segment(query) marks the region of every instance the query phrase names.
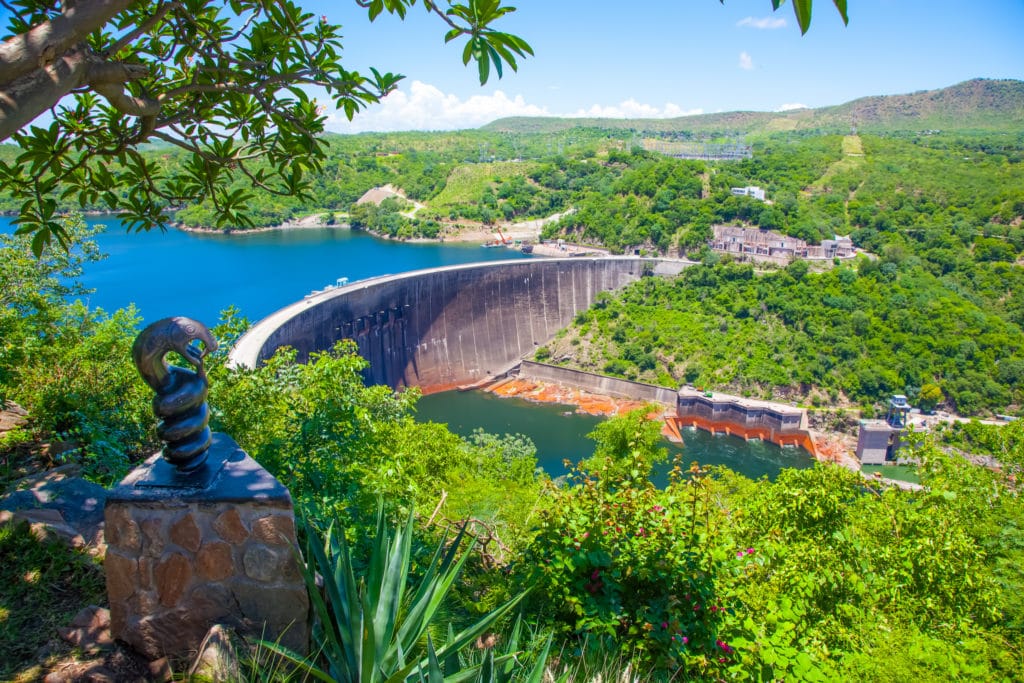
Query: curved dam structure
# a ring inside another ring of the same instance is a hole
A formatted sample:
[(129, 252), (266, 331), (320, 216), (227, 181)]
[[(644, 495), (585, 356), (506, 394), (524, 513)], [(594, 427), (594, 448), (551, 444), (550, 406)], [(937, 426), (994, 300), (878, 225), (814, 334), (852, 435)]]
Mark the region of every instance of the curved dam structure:
[(691, 262), (628, 257), (531, 259), (454, 266), (373, 278), (314, 294), (272, 314), (252, 327), (238, 342), (230, 353), (230, 364), (252, 367), (272, 356), (279, 347), (292, 346), (303, 361), (313, 352), (329, 349), (340, 339), (353, 339), (369, 365), (365, 378), (368, 383), (392, 386), (420, 386), (426, 393), (477, 383), (508, 371), (591, 305), (600, 292), (616, 290), (646, 275), (676, 275)]

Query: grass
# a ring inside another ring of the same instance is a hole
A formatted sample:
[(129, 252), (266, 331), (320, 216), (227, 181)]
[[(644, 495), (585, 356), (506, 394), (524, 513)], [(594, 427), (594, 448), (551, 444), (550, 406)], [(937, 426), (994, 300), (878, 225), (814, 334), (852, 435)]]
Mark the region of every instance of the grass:
[(865, 155), (861, 139), (858, 135), (849, 135), (842, 139), (841, 146), (843, 157), (830, 165), (823, 175), (812, 184), (811, 188), (815, 191), (824, 191), (829, 185), (833, 177), (840, 173), (852, 172), (864, 165)]
[(861, 139), (858, 135), (846, 135), (842, 141), (842, 151), (844, 155), (851, 155), (862, 156), (864, 153), (863, 147)]
[(56, 627), (66, 626), (80, 609), (90, 604), (103, 604), (106, 599), (105, 581), (100, 565), (84, 552), (75, 550), (57, 540), (39, 541), (25, 524), (7, 524), (0, 527), (0, 612), (0, 680), (34, 680), (39, 677), (33, 670), (38, 664), (37, 652), (56, 637)]
[(494, 162), (490, 163), (464, 164), (453, 169), (448, 178), (445, 187), (430, 203), (430, 209), (441, 210), (451, 206), (477, 203), (486, 187), (496, 187), (495, 179), (506, 180), (516, 176), (524, 176), (536, 169), (537, 164), (532, 162)]
[(863, 474), (871, 475), (876, 472), (880, 473), (882, 477), (899, 481), (919, 484), (920, 480), (914, 467), (903, 465), (864, 465), (860, 468)]

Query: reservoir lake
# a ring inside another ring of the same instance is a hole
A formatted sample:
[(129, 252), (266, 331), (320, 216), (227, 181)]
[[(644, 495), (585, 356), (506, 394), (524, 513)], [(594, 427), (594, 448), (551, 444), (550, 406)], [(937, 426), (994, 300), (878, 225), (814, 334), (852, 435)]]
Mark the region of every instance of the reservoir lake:
[[(440, 266), (530, 257), (515, 250), (456, 243), (412, 243), (387, 240), (344, 228), (284, 229), (247, 234), (191, 233), (175, 230), (127, 234), (113, 217), (88, 217), (86, 222), (110, 226), (96, 240), (108, 259), (87, 266), (80, 282), (96, 291), (85, 300), (90, 305), (110, 312), (134, 304), (146, 322), (180, 314), (214, 326), (222, 310), (234, 305), (252, 323), (346, 276), (350, 281)], [(498, 398), (484, 392), (445, 392), (421, 398), (416, 419), (447, 423), (454, 432), (466, 435), (478, 427), (493, 433), (516, 433), (528, 436), (537, 446), (539, 464), (554, 478), (567, 472), (562, 460), (576, 461), (593, 453), (593, 442), (585, 437), (602, 418), (575, 413), (572, 407)], [(773, 444), (685, 429), (683, 446), (666, 443), (672, 453), (682, 448), (684, 464), (694, 460), (706, 465), (725, 465), (748, 476), (774, 478), (783, 467), (810, 467), (813, 459), (802, 449), (782, 449)], [(0, 217), (0, 231), (13, 231), (8, 218)]]

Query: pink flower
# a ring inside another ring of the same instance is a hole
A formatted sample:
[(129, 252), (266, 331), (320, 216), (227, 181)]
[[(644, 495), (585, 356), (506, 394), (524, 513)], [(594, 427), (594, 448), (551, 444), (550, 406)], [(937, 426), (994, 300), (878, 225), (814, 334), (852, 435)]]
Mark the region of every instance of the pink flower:
[(748, 555), (753, 555), (755, 551), (754, 548), (748, 548), (746, 552), (747, 552)]
[(739, 558), (740, 558), (744, 557), (745, 553), (741, 550), (736, 553), (736, 557)]
[(716, 640), (716, 645), (727, 654), (731, 654), (733, 652), (733, 648), (726, 643), (722, 639)]
[(684, 645), (688, 644), (689, 641), (687, 636), (683, 636), (682, 638), (682, 642)]
[(667, 629), (668, 627), (668, 623), (666, 622), (662, 622), (661, 625), (662, 629)]

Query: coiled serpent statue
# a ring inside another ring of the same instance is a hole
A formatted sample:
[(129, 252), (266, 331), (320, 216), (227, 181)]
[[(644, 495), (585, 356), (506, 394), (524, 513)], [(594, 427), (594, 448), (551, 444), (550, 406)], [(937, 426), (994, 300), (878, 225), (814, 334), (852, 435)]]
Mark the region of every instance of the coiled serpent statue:
[[(204, 464), (213, 437), (208, 426), (209, 410), (205, 400), (209, 389), (203, 361), (204, 357), (217, 348), (217, 342), (203, 324), (186, 317), (170, 317), (152, 323), (139, 334), (132, 347), (133, 360), (141, 376), (156, 393), (153, 402), (153, 409), (160, 421), (157, 427), (158, 437), (165, 442), (162, 456), (182, 473), (194, 472)], [(164, 357), (171, 351), (177, 352), (185, 361), (194, 366), (195, 370), (168, 365)]]

